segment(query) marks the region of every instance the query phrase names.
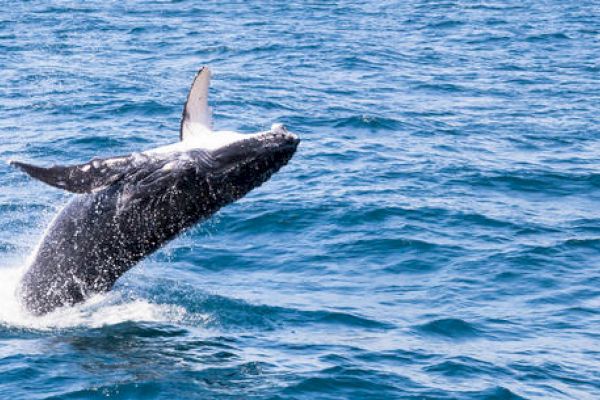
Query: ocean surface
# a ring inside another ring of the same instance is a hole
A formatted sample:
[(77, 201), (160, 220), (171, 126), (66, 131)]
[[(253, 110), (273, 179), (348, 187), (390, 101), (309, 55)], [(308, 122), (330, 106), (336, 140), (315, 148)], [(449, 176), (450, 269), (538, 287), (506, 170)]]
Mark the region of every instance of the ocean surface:
[[(527, 0), (194, 2), (190, 1), (0, 1), (0, 227), (0, 399), (600, 399), (600, 5), (597, 1)], [(181, 110), (192, 79), (201, 65), (210, 65), (214, 72), (210, 97), (216, 128), (252, 133), (280, 121), (303, 140), (293, 160), (267, 183), (143, 261), (120, 279), (113, 291), (76, 306), (37, 318), (23, 311), (13, 291), (50, 220), (73, 195), (43, 185), (3, 162), (12, 158), (41, 165), (78, 163), (101, 157), (140, 151), (177, 141)]]

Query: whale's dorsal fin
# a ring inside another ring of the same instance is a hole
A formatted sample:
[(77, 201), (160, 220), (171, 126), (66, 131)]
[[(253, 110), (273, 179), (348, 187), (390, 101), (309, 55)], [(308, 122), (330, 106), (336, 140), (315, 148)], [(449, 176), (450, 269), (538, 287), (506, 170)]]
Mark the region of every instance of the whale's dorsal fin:
[(184, 140), (192, 136), (205, 134), (211, 132), (212, 128), (212, 121), (211, 110), (208, 104), (208, 93), (210, 82), (211, 72), (209, 68), (205, 66), (200, 69), (193, 82), (190, 90), (183, 110), (180, 128), (180, 140)]
[(63, 166), (57, 165), (50, 167), (41, 167), (17, 161), (10, 161), (9, 164), (15, 166), (22, 170), (32, 177), (54, 187), (75, 193), (87, 193), (107, 187), (121, 179), (125, 176), (131, 165), (131, 156), (122, 156), (106, 159), (96, 159), (84, 164), (69, 166)]

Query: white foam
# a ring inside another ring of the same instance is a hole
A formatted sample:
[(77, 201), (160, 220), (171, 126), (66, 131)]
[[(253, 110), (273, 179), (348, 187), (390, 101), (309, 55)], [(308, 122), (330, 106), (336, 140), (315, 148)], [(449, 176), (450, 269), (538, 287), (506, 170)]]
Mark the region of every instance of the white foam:
[(19, 281), (25, 269), (24, 267), (16, 266), (12, 267), (0, 267), (0, 324), (9, 327), (39, 330), (45, 331), (50, 330), (83, 327), (95, 328), (130, 321), (175, 323), (185, 320), (186, 312), (182, 306), (163, 304), (154, 304), (144, 299), (126, 299), (118, 293), (112, 292), (95, 296), (84, 303), (71, 307), (63, 307), (51, 313), (41, 316), (32, 315), (23, 308), (15, 293)]

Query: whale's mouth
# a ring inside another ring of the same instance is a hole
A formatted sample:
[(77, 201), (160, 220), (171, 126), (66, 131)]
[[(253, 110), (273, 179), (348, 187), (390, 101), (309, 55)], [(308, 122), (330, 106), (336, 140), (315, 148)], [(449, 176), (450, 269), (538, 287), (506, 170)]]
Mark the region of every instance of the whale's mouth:
[[(269, 131), (246, 136), (234, 142), (213, 151), (212, 157), (222, 166), (246, 165), (255, 163), (270, 165), (264, 165), (264, 168), (277, 170), (288, 162), (295, 152), (300, 142), (298, 136), (288, 131), (283, 125), (277, 124)], [(255, 167), (258, 173), (260, 168), (256, 165)]]
[(286, 127), (282, 124), (273, 124), (269, 131), (248, 135), (244, 135), (236, 142), (231, 143), (225, 147), (232, 151), (237, 145), (242, 149), (248, 149), (256, 146), (263, 145), (266, 150), (291, 150), (295, 151), (300, 141), (297, 135), (288, 131)]

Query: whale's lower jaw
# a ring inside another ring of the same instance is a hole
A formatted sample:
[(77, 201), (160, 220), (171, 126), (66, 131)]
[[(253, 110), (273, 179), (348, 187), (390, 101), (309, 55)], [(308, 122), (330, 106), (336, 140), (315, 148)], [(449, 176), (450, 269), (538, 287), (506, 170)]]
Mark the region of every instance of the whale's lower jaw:
[(188, 228), (209, 217), (223, 206), (240, 198), (267, 180), (291, 159), (299, 142), (295, 136), (283, 132), (237, 141), (209, 152), (194, 150), (185, 154), (186, 162), (170, 162), (169, 157), (182, 157), (181, 153), (167, 153), (146, 157), (128, 177), (103, 189), (74, 197), (54, 220), (43, 238), (31, 264), (22, 279), (19, 291), (23, 304), (30, 312), (40, 315), (53, 311), (57, 308), (82, 302), (94, 294), (110, 290), (119, 277), (141, 260)]

